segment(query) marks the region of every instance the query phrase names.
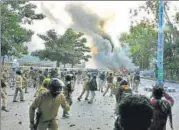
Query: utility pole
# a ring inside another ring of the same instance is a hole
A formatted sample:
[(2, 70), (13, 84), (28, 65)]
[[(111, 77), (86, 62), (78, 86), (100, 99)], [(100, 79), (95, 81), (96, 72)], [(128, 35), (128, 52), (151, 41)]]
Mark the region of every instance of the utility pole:
[(158, 68), (157, 73), (158, 73), (157, 78), (157, 83), (161, 85), (165, 84), (164, 83), (163, 81), (164, 77), (163, 74), (164, 76), (163, 71), (163, 58), (164, 38), (163, 32), (164, 16), (164, 4), (163, 0), (159, 0), (159, 13), (158, 28), (158, 47), (157, 62), (157, 70)]

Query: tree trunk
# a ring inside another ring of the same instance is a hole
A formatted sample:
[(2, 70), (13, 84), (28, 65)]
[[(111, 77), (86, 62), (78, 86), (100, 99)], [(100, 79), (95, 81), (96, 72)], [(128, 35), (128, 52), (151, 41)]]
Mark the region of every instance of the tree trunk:
[(5, 56), (3, 56), (2, 63), (3, 67), (4, 66), (5, 60)]
[(60, 67), (60, 61), (56, 61), (56, 66), (59, 67)]

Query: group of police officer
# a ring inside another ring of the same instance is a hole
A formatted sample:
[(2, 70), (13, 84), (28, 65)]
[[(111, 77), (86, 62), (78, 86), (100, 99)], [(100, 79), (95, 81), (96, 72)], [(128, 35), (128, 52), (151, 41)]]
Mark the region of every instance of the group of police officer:
[[(110, 96), (115, 95), (116, 99), (116, 109), (119, 103), (123, 96), (127, 93), (133, 93), (129, 86), (129, 82), (132, 80), (125, 80), (120, 76), (117, 77), (117, 82), (114, 83), (114, 77), (112, 73), (108, 73), (102, 72), (99, 76), (99, 84), (97, 84), (97, 74), (87, 73), (89, 72), (82, 73), (68, 72), (62, 73), (60, 77), (59, 76), (57, 69), (52, 69), (50, 72), (47, 68), (45, 71), (35, 69), (31, 67), (29, 72), (27, 69), (23, 71), (11, 69), (16, 73), (13, 78), (15, 78), (14, 82), (15, 88), (15, 92), (13, 102), (18, 102), (17, 97), (19, 91), (20, 93), (20, 101), (24, 102), (24, 95), (23, 88), (25, 88), (25, 93), (28, 93), (28, 88), (32, 86), (36, 89), (35, 96), (34, 94), (35, 99), (31, 105), (29, 110), (30, 126), (31, 130), (46, 130), (47, 128), (50, 130), (58, 130), (58, 111), (60, 104), (63, 109), (63, 118), (68, 118), (69, 114), (68, 112), (72, 103), (72, 94), (74, 90), (76, 81), (82, 81), (83, 85), (83, 91), (78, 98), (79, 102), (86, 91), (86, 95), (85, 100), (88, 100), (88, 104), (92, 104), (96, 94), (95, 91), (99, 91), (103, 92), (104, 86), (106, 86), (106, 90), (103, 94), (104, 97), (110, 88), (111, 92)], [(2, 110), (8, 112), (7, 107), (7, 94), (5, 89), (7, 86), (7, 82), (6, 84), (8, 78), (5, 76), (8, 71), (4, 70), (1, 84), (2, 90), (2, 97), (3, 101)], [(90, 92), (91, 94), (91, 100), (88, 99)], [(136, 78), (140, 83), (140, 77)], [(134, 79), (140, 74), (136, 74), (137, 76), (134, 76)], [(35, 115), (36, 109), (37, 111)], [(117, 110), (116, 113), (117, 115)]]

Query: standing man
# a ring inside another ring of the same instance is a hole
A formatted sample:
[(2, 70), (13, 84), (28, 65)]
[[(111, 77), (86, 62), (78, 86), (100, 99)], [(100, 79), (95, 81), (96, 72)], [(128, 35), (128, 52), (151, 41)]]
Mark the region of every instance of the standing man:
[(35, 84), (35, 77), (34, 79), (35, 75), (35, 71), (31, 66), (29, 74), (30, 79), (29, 77), (29, 87), (33, 86), (34, 88)]
[(41, 70), (39, 70), (38, 73), (37, 78), (37, 82), (36, 80), (37, 84), (36, 91), (34, 96), (35, 98), (38, 94), (39, 90), (40, 89), (44, 79), (44, 77)]
[(87, 103), (92, 104), (96, 94), (95, 95), (95, 91), (97, 91), (97, 86), (96, 75), (94, 75), (89, 83), (89, 90), (91, 94), (91, 98), (89, 102)]
[[(62, 105), (63, 105), (65, 110), (68, 111), (69, 111), (70, 108), (68, 104), (65, 99), (65, 97), (62, 92), (62, 88), (64, 87), (64, 83), (60, 80), (56, 78), (52, 78), (49, 84), (49, 91), (44, 93), (36, 98), (31, 105), (29, 110), (30, 126), (31, 130), (37, 129), (38, 130), (59, 130), (58, 121), (58, 114), (59, 106)], [(34, 121), (35, 113), (36, 109), (38, 109), (37, 117), (36, 122)]]
[(140, 72), (136, 72), (133, 79), (133, 91), (138, 92), (139, 85), (140, 83)]
[(103, 95), (104, 97), (110, 88), (111, 89), (111, 93), (110, 96), (112, 96), (112, 91), (113, 83), (113, 79), (114, 79), (112, 74), (111, 72), (107, 79), (107, 88)]
[(129, 87), (133, 88), (132, 87), (132, 77), (131, 73), (128, 73), (127, 80)]
[(13, 69), (11, 70), (9, 76), (10, 74), (10, 88), (14, 88), (15, 86), (15, 79), (16, 73), (15, 68), (11, 68)]
[(153, 119), (153, 109), (149, 99), (147, 97), (140, 95), (130, 95), (126, 97), (121, 101), (121, 103), (119, 107), (119, 115), (115, 122), (115, 126), (114, 130), (152, 130), (154, 129), (149, 129)]
[(50, 78), (45, 78), (43, 81), (42, 85), (41, 85), (39, 90), (38, 91), (38, 96), (44, 94), (42, 93), (48, 92), (49, 89), (48, 86), (50, 82)]
[[(154, 112), (154, 117), (153, 122), (151, 126), (151, 130), (166, 130), (167, 117), (168, 118), (169, 116), (169, 118), (171, 129), (173, 129), (172, 114), (172, 106), (174, 102), (172, 98), (167, 98), (169, 97), (165, 92), (162, 86), (157, 85), (157, 86), (154, 87), (153, 91), (153, 95), (151, 99), (151, 105), (152, 103), (154, 110), (153, 108)], [(166, 100), (162, 99), (163, 96)]]
[(99, 91), (103, 92), (103, 88), (105, 85), (105, 80), (106, 76), (105, 78), (105, 73), (104, 71), (101, 75), (100, 73), (99, 82)]
[(19, 70), (17, 70), (16, 73), (17, 74), (16, 79), (16, 87), (14, 96), (13, 101), (14, 102), (18, 102), (16, 98), (17, 98), (18, 92), (20, 92), (20, 101), (24, 101), (24, 96), (23, 92), (22, 87), (23, 80), (21, 71)]
[(28, 90), (28, 71), (26, 70), (24, 70), (23, 77), (23, 85), (25, 89), (25, 93), (28, 93), (27, 88)]
[[(66, 98), (66, 100), (70, 106), (71, 106), (73, 102), (72, 101), (72, 93), (74, 90), (73, 86), (71, 80), (72, 82), (72, 75), (68, 74), (66, 77), (65, 81), (64, 94)], [(69, 117), (69, 114), (68, 113), (64, 108), (63, 113), (62, 117), (65, 118)], [(64, 107), (62, 104), (63, 109)]]
[(48, 68), (46, 70), (45, 68), (44, 74), (45, 79), (46, 78), (50, 77), (49, 76)]
[(89, 73), (84, 79), (83, 89), (79, 97), (78, 96), (78, 101), (81, 101), (81, 99), (85, 92), (87, 92), (86, 95), (85, 100), (88, 100), (89, 92), (89, 83), (91, 79), (91, 75)]
[(2, 106), (1, 110), (6, 111), (4, 112), (9, 112), (9, 110), (7, 110), (7, 95), (6, 88), (7, 86), (3, 78), (1, 80), (1, 94), (2, 102)]

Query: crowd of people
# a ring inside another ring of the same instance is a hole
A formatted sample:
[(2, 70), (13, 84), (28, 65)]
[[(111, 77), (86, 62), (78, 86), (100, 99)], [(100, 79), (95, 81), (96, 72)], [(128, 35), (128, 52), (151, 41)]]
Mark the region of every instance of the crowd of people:
[[(15, 88), (14, 96), (12, 100), (14, 103), (18, 101), (18, 93), (20, 93), (20, 102), (24, 102), (25, 98), (24, 93), (28, 93), (28, 89), (33, 86), (36, 90), (34, 95), (35, 99), (30, 106), (29, 110), (30, 128), (32, 130), (59, 130), (58, 119), (58, 114), (59, 106), (62, 106), (63, 110), (62, 118), (68, 118), (70, 109), (74, 99), (72, 99), (74, 91), (79, 84), (82, 84), (83, 88), (81, 93), (77, 99), (80, 102), (86, 91), (85, 99), (89, 104), (93, 104), (96, 95), (96, 91), (100, 91), (105, 96), (110, 89), (110, 94), (111, 98), (114, 94), (116, 99), (115, 112), (117, 118), (114, 124), (114, 130), (166, 130), (166, 124), (168, 116), (171, 124), (170, 125), (173, 130), (172, 119), (172, 106), (174, 105), (174, 101), (172, 97), (167, 94), (164, 90), (162, 85), (155, 84), (152, 94), (150, 98), (138, 94), (138, 90), (140, 82), (140, 73), (136, 72), (133, 74), (129, 73), (126, 75), (117, 75), (113, 72), (100, 72), (94, 73), (86, 71), (85, 72), (77, 71), (64, 71), (59, 74), (57, 69), (47, 69), (43, 70), (39, 69), (35, 69), (32, 67), (29, 69), (22, 70), (18, 69), (17, 71), (14, 67), (8, 74), (8, 71), (4, 69), (2, 74), (1, 83), (1, 88), (2, 106), (1, 110), (8, 112), (7, 103), (7, 94), (6, 89), (8, 85), (12, 88)], [(24, 92), (23, 87), (25, 90)]]

